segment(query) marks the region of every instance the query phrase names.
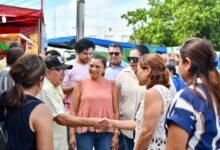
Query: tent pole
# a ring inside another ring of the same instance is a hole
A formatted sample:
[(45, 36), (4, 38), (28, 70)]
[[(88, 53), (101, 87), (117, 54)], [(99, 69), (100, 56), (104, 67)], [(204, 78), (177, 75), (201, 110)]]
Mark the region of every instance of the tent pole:
[(76, 41), (78, 41), (78, 40), (83, 38), (84, 36), (84, 21), (85, 5), (85, 0), (77, 0), (77, 10), (76, 25)]
[(41, 0), (41, 11), (45, 10), (44, 9), (44, 0)]

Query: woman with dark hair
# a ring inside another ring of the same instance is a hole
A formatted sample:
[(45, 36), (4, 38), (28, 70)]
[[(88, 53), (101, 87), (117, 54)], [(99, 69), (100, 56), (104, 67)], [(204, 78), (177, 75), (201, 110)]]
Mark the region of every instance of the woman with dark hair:
[(139, 44), (140, 45), (136, 45), (135, 48), (140, 52), (141, 56), (145, 54), (151, 53), (150, 52), (147, 46)]
[[(78, 117), (97, 118), (102, 118), (117, 119), (119, 118), (118, 107), (118, 102), (116, 94), (116, 87), (114, 82), (110, 80), (103, 78), (106, 66), (106, 59), (102, 56), (98, 55), (94, 55), (89, 63), (89, 70), (90, 78), (82, 80), (78, 80), (74, 88), (73, 95), (73, 111), (74, 115)], [(75, 129), (76, 133), (76, 141), (77, 149), (81, 150), (92, 150), (94, 146), (96, 150), (97, 149), (110, 150), (111, 148), (111, 143), (114, 148), (118, 147), (117, 146), (118, 138), (118, 131), (116, 128), (115, 130), (111, 129), (105, 132), (101, 132), (97, 129), (93, 127), (79, 127)], [(74, 134), (72, 129), (71, 134), (72, 135)]]
[[(109, 123), (114, 127), (131, 130), (135, 130), (135, 145), (134, 150), (155, 149), (159, 149), (164, 150), (165, 148), (166, 138), (164, 126), (165, 119), (165, 115), (170, 104), (172, 99), (171, 93), (169, 89), (169, 75), (164, 63), (163, 59), (157, 54), (147, 54), (140, 57), (138, 67), (137, 76), (140, 85), (146, 85), (147, 89), (144, 100), (142, 101), (136, 114), (136, 121), (132, 120), (125, 120), (121, 121), (113, 120), (105, 120)], [(100, 123), (106, 123), (104, 120)]]
[(175, 66), (174, 66), (170, 64), (166, 65), (166, 66), (169, 71), (169, 75), (170, 75), (175, 87), (177, 92), (182, 89), (184, 88), (185, 84), (182, 78), (182, 77), (177, 74)]
[(28, 54), (30, 55), (25, 55), (18, 59), (12, 66), (10, 70), (10, 74), (15, 83), (12, 89), (3, 93), (3, 97), (0, 101), (5, 104), (7, 110), (7, 114), (5, 122), (5, 127), (7, 131), (9, 147), (12, 150), (28, 150), (32, 149), (47, 150), (53, 150), (52, 127), (52, 121), (50, 116), (49, 111), (45, 104), (35, 97), (39, 93), (42, 88), (45, 71), (45, 65), (43, 59), (39, 56), (32, 54)]
[(197, 38), (193, 38), (186, 41), (182, 46), (180, 52), (179, 71), (184, 80), (188, 83), (188, 86), (186, 87), (177, 94), (171, 106), (167, 115), (167, 119), (166, 124), (168, 137), (167, 144), (167, 149), (171, 150), (194, 149), (204, 149), (209, 150), (220, 149), (220, 123), (219, 119), (220, 111), (220, 76), (216, 68), (216, 54), (211, 43), (205, 39)]

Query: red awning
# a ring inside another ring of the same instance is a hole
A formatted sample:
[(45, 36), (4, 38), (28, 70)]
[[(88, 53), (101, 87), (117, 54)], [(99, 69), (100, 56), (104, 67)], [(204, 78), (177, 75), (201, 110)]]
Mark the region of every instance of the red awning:
[[(43, 12), (40, 10), (24, 8), (17, 7), (4, 5), (0, 5), (0, 34), (3, 33), (26, 33), (32, 31), (32, 32), (36, 31), (36, 28), (38, 25), (39, 20), (43, 21)], [(3, 23), (2, 20), (2, 16), (5, 16), (6, 18), (6, 23)]]

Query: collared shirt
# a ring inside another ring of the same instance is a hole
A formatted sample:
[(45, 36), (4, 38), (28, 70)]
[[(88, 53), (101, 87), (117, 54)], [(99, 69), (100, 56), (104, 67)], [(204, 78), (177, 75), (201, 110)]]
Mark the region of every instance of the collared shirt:
[[(63, 81), (63, 85), (61, 86), (65, 87), (69, 87), (74, 86), (77, 80), (89, 78), (89, 73), (88, 68), (89, 70), (89, 65), (87, 64), (82, 64), (77, 62), (77, 60), (74, 60), (67, 63), (73, 65), (73, 68), (70, 70), (66, 70), (65, 72), (65, 76)], [(67, 95), (66, 100), (68, 101), (66, 102), (72, 103), (72, 93), (68, 94)]]
[[(119, 102), (119, 108), (120, 120), (133, 120), (135, 116), (136, 110), (137, 112), (138, 107), (144, 98), (144, 95), (146, 91), (146, 86), (140, 86), (137, 78), (134, 72), (131, 68), (132, 67), (128, 67), (124, 69), (118, 74), (116, 81), (116, 84), (120, 91)], [(133, 131), (123, 130), (122, 129), (122, 133), (126, 135), (127, 137), (132, 138), (133, 138)]]
[(108, 68), (107, 66), (105, 73), (105, 78), (109, 79), (110, 80), (116, 80), (118, 74), (125, 68), (129, 66), (126, 62), (122, 60), (119, 66), (113, 68), (110, 63), (109, 61), (107, 64)]
[[(60, 86), (55, 87), (45, 76), (43, 88), (41, 92), (36, 96), (41, 100), (49, 107), (52, 117), (54, 118), (60, 114), (66, 113), (66, 110), (63, 102), (64, 96), (63, 92)], [(53, 130), (54, 146), (55, 150), (66, 150), (68, 149), (67, 136), (67, 128), (64, 126), (58, 125), (54, 120), (53, 123)]]
[(11, 89), (13, 87), (14, 83), (14, 82), (9, 73), (10, 69), (10, 68), (9, 66), (5, 66), (0, 72), (0, 92), (6, 90)]

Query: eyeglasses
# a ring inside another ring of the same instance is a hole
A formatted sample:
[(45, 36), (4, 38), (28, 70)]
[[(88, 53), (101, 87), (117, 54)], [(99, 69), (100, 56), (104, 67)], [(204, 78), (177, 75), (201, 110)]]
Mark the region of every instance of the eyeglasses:
[(129, 63), (131, 60), (135, 63), (137, 63), (139, 59), (138, 57), (128, 57), (127, 59)]
[(120, 53), (118, 52), (109, 52), (108, 54), (111, 56), (116, 55), (114, 56), (119, 56)]
[(50, 69), (53, 70), (54, 70), (62, 74), (64, 74), (65, 70), (61, 69), (53, 68)]

